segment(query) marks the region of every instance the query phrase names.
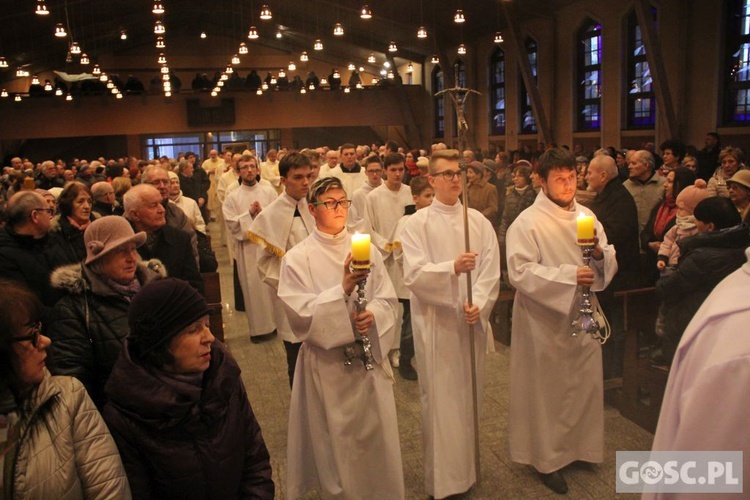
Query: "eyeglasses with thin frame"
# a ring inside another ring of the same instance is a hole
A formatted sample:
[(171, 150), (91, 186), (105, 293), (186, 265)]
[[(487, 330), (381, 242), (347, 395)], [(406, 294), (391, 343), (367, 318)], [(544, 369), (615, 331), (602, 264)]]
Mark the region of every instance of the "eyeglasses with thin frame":
[(31, 335), (28, 335), (20, 337), (15, 337), (11, 339), (11, 342), (19, 342), (30, 341), (33, 347), (37, 348), (41, 334), (42, 326), (41, 320), (36, 322), (25, 325), (26, 329), (31, 332)]
[(454, 170), (448, 169), (443, 171), (435, 173), (436, 174), (430, 174), (434, 177), (442, 176), (445, 180), (450, 181), (451, 181), (456, 177), (460, 175), (460, 170)]
[(333, 210), (340, 206), (345, 209), (349, 208), (351, 204), (351, 200), (347, 199), (334, 200), (330, 200), (315, 202), (313, 202), (312, 205), (317, 206), (324, 205), (328, 210)]
[(31, 210), (34, 211), (40, 211), (48, 213), (48, 215), (53, 216), (55, 210), (52, 208), (46, 207), (48, 208), (36, 208)]

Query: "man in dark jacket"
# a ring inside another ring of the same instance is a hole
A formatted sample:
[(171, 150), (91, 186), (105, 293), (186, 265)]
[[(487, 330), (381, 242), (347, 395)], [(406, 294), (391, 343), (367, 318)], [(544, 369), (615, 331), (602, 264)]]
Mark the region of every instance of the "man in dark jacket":
[(8, 203), (6, 215), (7, 219), (6, 226), (0, 230), (0, 276), (23, 284), (36, 293), (40, 300), (48, 306), (54, 305), (57, 295), (52, 292), (49, 285), (49, 277), (51, 270), (43, 252), (46, 244), (52, 216), (52, 210), (41, 195), (32, 191), (22, 191), (13, 196)]
[(111, 215), (120, 215), (115, 213), (115, 197), (113, 188), (107, 181), (101, 181), (91, 185), (91, 192), (93, 200), (92, 211), (100, 217)]
[(204, 293), (204, 284), (192, 255), (189, 235), (183, 231), (169, 226), (166, 221), (164, 208), (161, 202), (161, 196), (156, 188), (147, 184), (141, 184), (130, 189), (124, 196), (125, 215), (130, 221), (136, 231), (145, 231), (148, 236), (145, 244), (138, 248), (138, 252), (144, 260), (159, 259), (164, 265), (169, 276), (178, 278), (188, 282), (202, 294)]
[(597, 155), (591, 160), (586, 176), (589, 188), (597, 193), (590, 207), (603, 226), (609, 242), (615, 247), (618, 271), (606, 291), (597, 293), (599, 300), (612, 328), (612, 340), (603, 346), (604, 370), (605, 378), (621, 377), (624, 349), (624, 313), (621, 300), (614, 299), (614, 292), (631, 288), (637, 283), (640, 263), (639, 249), (638, 214), (634, 199), (619, 180), (617, 167), (614, 159), (606, 155)]
[(57, 167), (53, 161), (47, 160), (42, 163), (40, 173), (35, 180), (36, 187), (40, 189), (48, 190), (54, 187), (62, 187), (65, 181), (62, 177), (58, 175)]

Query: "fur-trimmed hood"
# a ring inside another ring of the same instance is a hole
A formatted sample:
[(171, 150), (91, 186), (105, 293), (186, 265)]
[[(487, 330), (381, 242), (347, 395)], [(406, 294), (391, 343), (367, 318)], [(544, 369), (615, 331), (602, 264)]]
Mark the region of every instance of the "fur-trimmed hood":
[[(95, 273), (81, 263), (60, 266), (51, 273), (50, 280), (52, 287), (73, 294), (82, 294), (86, 288), (95, 294), (104, 296), (120, 294), (113, 290)], [(137, 263), (136, 278), (142, 287), (143, 286), (157, 279), (161, 279), (167, 276), (166, 268), (159, 259), (154, 259), (143, 261), (139, 259)]]

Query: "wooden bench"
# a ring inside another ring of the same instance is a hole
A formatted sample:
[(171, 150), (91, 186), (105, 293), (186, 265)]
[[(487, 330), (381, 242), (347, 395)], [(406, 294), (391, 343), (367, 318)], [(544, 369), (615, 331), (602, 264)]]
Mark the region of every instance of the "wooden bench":
[(668, 376), (668, 369), (651, 366), (648, 356), (648, 346), (653, 344), (656, 339), (654, 331), (659, 303), (653, 287), (614, 293), (617, 298), (621, 297), (624, 302), (625, 333), (623, 375), (621, 391), (618, 398), (617, 405), (622, 415), (649, 431), (655, 433)]
[(203, 273), (201, 274), (205, 287), (205, 297), (210, 311), (209, 316), (210, 328), (213, 335), (222, 342), (224, 342), (224, 337), (222, 311), (223, 310), (221, 292), (220, 276), (217, 271), (212, 273)]

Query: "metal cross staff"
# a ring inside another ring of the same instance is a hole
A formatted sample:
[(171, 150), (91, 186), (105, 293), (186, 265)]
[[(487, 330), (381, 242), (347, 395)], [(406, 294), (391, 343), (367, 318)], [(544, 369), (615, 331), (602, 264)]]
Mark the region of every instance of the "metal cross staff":
[[(477, 386), (474, 328), (469, 324), (469, 331), (471, 362), (471, 374), (473, 405), (474, 433), (474, 455), (477, 483), (480, 479), (479, 427), (479, 420)], [(465, 135), (469, 128), (465, 116), (464, 105), (467, 97), (472, 93), (482, 95), (477, 91), (470, 89), (455, 87), (450, 89), (446, 89), (435, 94), (436, 96), (448, 93), (455, 105), (457, 117), (459, 137), (459, 145), (461, 152), (466, 148)], [(465, 249), (467, 253), (471, 251), (468, 221), (468, 201), (466, 165), (461, 154), (459, 162), (462, 178), (463, 214)], [(467, 300), (469, 307), (473, 307), (471, 272), (466, 274), (467, 282)]]

